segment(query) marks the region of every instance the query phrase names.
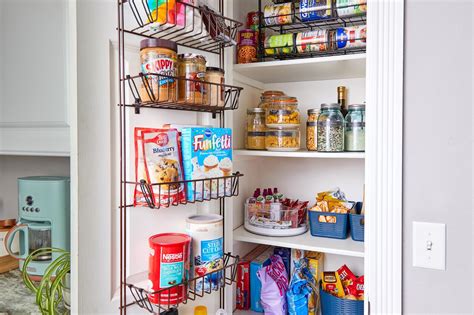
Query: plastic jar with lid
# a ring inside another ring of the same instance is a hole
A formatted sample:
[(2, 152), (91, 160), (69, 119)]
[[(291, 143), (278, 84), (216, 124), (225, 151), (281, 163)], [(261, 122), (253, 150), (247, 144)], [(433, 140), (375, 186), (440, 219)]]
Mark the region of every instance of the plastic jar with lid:
[(225, 87), (222, 85), (225, 84), (225, 76), (224, 78), (225, 73), (223, 69), (215, 67), (207, 67), (205, 78), (206, 84), (205, 94), (208, 101), (208, 105), (212, 106), (216, 106), (223, 107), (225, 99)]
[(318, 118), (320, 113), (319, 109), (309, 109), (308, 112), (308, 117), (306, 131), (306, 146), (309, 151), (317, 151), (317, 126)]
[[(142, 102), (154, 101), (161, 102), (176, 101), (177, 97), (176, 92), (176, 78), (175, 80), (177, 63), (177, 44), (172, 41), (161, 39), (145, 39), (140, 42), (140, 57), (142, 73), (145, 75), (144, 82), (141, 83), (139, 92)], [(154, 74), (147, 76), (146, 74)]]
[(204, 82), (205, 82), (206, 70), (206, 60), (204, 56), (190, 53), (178, 55), (178, 75), (179, 79), (178, 88), (178, 101), (198, 105), (206, 105), (208, 102), (206, 98)]
[(340, 105), (336, 103), (330, 104), (322, 104), (317, 126), (317, 151), (328, 152), (340, 152), (344, 151), (344, 118), (340, 109)]
[(265, 91), (261, 94), (259, 106), (258, 107), (266, 109), (267, 106), (271, 103), (272, 99), (276, 97), (285, 96), (285, 93), (281, 91), (275, 90), (271, 90), (269, 91)]
[(296, 151), (300, 149), (300, 132), (299, 128), (287, 129), (280, 128), (276, 129), (267, 129), (265, 139), (265, 148), (270, 151)]
[(361, 152), (365, 151), (365, 104), (354, 104), (348, 106), (348, 113), (345, 119), (345, 151), (357, 151)]
[(295, 97), (285, 96), (281, 96), (277, 97), (274, 97), (266, 108), (266, 123), (267, 127), (272, 128), (297, 128), (300, 124), (300, 116), (297, 99)]
[(252, 108), (247, 110), (247, 129), (246, 127), (247, 135), (246, 148), (254, 150), (265, 150), (265, 129), (266, 131), (265, 122), (265, 113), (264, 109), (260, 108)]

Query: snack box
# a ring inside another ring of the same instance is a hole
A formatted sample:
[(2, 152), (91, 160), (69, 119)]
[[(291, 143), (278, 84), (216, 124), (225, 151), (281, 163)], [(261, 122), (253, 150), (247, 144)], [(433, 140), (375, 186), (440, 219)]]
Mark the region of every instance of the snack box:
[(323, 265), (323, 260), (324, 254), (319, 252), (315, 252), (310, 251), (306, 252), (305, 256), (307, 260), (308, 267), (315, 280), (315, 284), (317, 285), (321, 279), (322, 271), (324, 270)]
[(280, 247), (275, 247), (274, 249), (274, 253), (275, 255), (279, 255), (282, 259), (283, 263), (284, 263), (285, 267), (288, 277), (289, 280), (291, 276), (290, 272), (291, 250), (290, 248)]
[(250, 308), (250, 262), (267, 250), (271, 246), (265, 245), (259, 245), (246, 255), (242, 259), (238, 264), (237, 267), (236, 292), (236, 309), (247, 310)]
[(260, 301), (261, 283), (257, 275), (257, 271), (262, 267), (266, 266), (270, 264), (270, 259), (269, 259), (273, 252), (273, 248), (270, 247), (263, 253), (253, 260), (251, 261), (250, 266), (250, 309), (255, 312), (263, 313), (264, 311), (263, 307)]
[(296, 268), (300, 267), (303, 262), (303, 260), (305, 256), (305, 251), (300, 249), (291, 249), (290, 267), (291, 271), (291, 274), (292, 276)]
[[(232, 130), (229, 128), (182, 128), (181, 133), (181, 139), (184, 169), (184, 176), (185, 180), (201, 180), (232, 175)], [(210, 181), (205, 181), (191, 182), (187, 184), (187, 198), (190, 202), (231, 195), (231, 178), (226, 179), (218, 179)]]

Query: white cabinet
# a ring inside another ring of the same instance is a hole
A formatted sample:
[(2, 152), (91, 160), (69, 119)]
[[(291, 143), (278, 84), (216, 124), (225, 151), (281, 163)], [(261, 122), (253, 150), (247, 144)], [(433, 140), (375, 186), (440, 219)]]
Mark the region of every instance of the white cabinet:
[(52, 1), (23, 1), (7, 0), (0, 2), (0, 154), (69, 156), (69, 127), (67, 93), (67, 1), (56, 0)]

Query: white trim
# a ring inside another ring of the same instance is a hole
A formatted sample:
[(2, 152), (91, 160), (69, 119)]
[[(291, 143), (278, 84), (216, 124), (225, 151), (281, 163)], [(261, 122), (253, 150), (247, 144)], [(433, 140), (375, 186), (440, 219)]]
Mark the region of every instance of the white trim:
[(55, 157), (69, 157), (70, 153), (66, 151), (59, 151), (55, 152), (49, 151), (38, 151), (18, 150), (0, 150), (0, 155), (17, 156), (34, 156)]
[(29, 122), (21, 121), (19, 122), (0, 122), (0, 128), (68, 128), (69, 126), (68, 122), (62, 121), (45, 121)]
[(402, 312), (402, 155), (403, 109), (403, 56), (404, 2), (400, 0), (389, 1), (369, 0), (367, 21), (370, 34), (367, 49), (367, 62), (366, 93), (367, 101), (366, 162), (365, 172), (366, 184), (366, 219), (367, 225), (365, 242), (366, 310), (367, 314), (370, 300), (370, 314), (398, 314)]

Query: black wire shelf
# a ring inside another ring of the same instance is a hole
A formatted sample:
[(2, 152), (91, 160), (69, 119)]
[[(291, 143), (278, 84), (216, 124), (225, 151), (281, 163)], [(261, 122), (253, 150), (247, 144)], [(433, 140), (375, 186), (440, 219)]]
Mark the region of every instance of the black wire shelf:
[[(240, 259), (239, 256), (226, 253), (223, 258), (223, 267), (206, 274), (160, 290), (156, 291), (148, 289), (148, 273), (144, 272), (128, 277), (125, 284), (128, 288), (135, 301), (125, 306), (127, 307), (135, 305), (154, 314), (159, 314), (175, 308), (182, 304), (186, 304), (190, 301), (194, 301), (207, 295), (220, 290), (236, 281), (237, 265)], [(216, 278), (219, 279), (217, 287), (208, 286), (207, 288), (199, 283), (203, 283), (206, 279)], [(177, 292), (183, 296), (177, 302)], [(151, 298), (160, 304), (152, 303)]]
[(243, 24), (235, 20), (226, 17), (206, 6), (196, 6), (184, 0), (167, 0), (157, 8), (150, 7), (150, 2), (146, 0), (123, 0), (120, 4), (133, 14), (134, 19), (130, 25), (126, 25), (123, 30), (126, 33), (133, 34), (148, 38), (159, 38), (173, 41), (182, 46), (212, 53), (220, 54), (222, 48), (228, 47), (236, 45), (236, 39), (237, 31)]
[(188, 79), (181, 77), (151, 73), (145, 74), (141, 73), (136, 76), (127, 75), (126, 80), (134, 100), (134, 104), (126, 104), (123, 106), (134, 107), (138, 114), (141, 108), (152, 108), (203, 112), (216, 113), (228, 110), (234, 110), (238, 108), (240, 95), (243, 88), (236, 86), (218, 83), (209, 82), (193, 79)]
[(142, 201), (126, 206), (129, 207), (146, 206), (152, 209), (157, 209), (209, 201), (222, 199), (239, 195), (239, 179), (244, 175), (238, 172), (227, 176), (189, 180), (148, 184), (144, 179), (139, 182), (126, 182), (126, 184), (132, 184), (141, 191), (141, 196), (137, 197)]

